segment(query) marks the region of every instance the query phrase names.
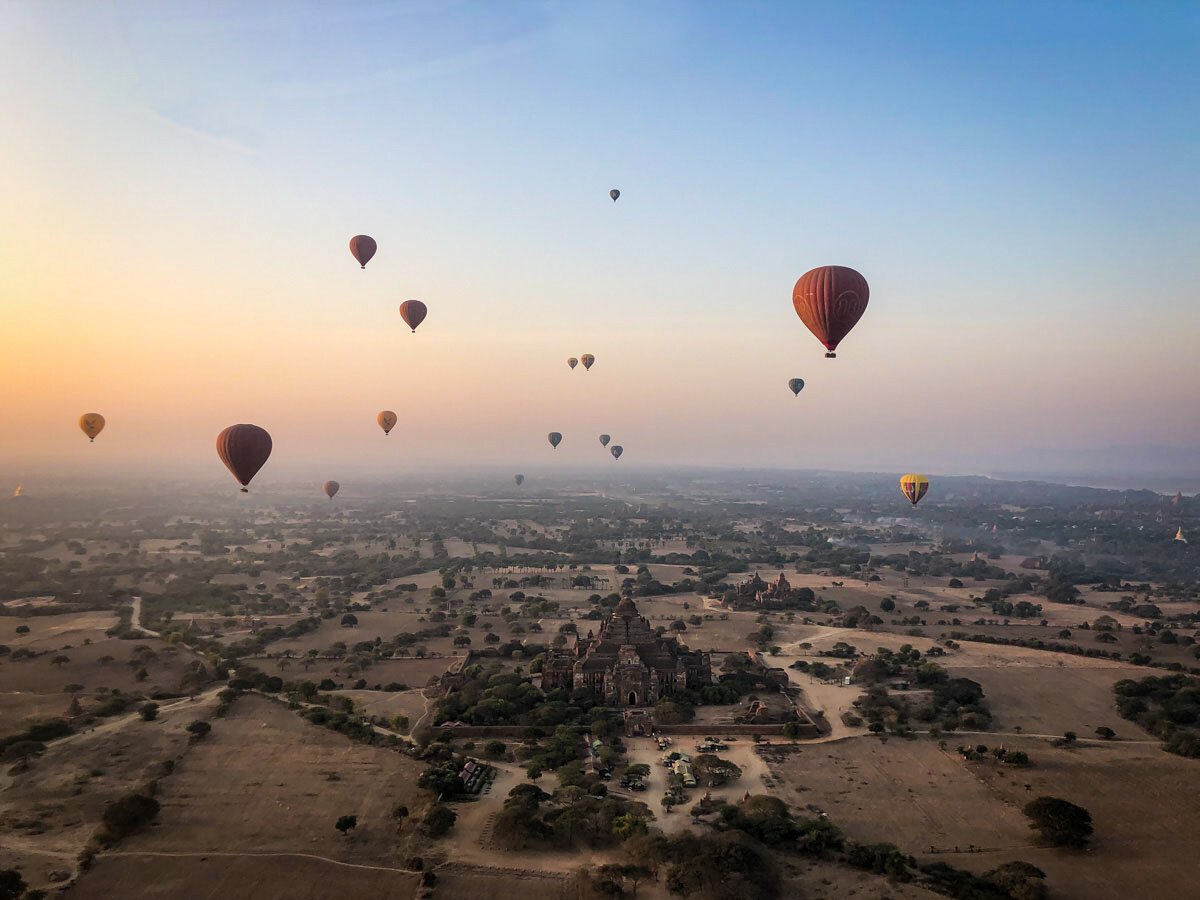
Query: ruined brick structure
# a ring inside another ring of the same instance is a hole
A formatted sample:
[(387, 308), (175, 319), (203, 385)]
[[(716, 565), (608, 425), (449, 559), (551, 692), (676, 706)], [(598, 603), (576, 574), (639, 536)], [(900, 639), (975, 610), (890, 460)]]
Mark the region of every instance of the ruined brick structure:
[(586, 638), (579, 638), (571, 649), (548, 650), (542, 672), (542, 687), (547, 691), (562, 688), (587, 690), (600, 697), (606, 705), (621, 707), (649, 706), (677, 691), (702, 687), (712, 682), (709, 653), (689, 650), (674, 638), (656, 636), (646, 617), (641, 617), (633, 600), (626, 598), (621, 601), (595, 637), (589, 632)]

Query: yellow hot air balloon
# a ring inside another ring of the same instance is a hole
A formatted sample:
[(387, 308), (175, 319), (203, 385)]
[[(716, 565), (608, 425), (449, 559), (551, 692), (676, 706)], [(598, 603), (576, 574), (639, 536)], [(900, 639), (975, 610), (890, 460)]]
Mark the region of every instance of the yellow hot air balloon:
[(377, 418), (377, 422), (386, 435), (388, 435), (397, 422), (397, 416), (395, 412), (389, 410), (379, 411)]
[(93, 443), (95, 438), (104, 429), (106, 422), (104, 417), (97, 413), (86, 413), (79, 418), (79, 427), (89, 438)]
[(930, 484), (929, 479), (923, 475), (910, 473), (902, 476), (899, 482), (902, 493), (911, 503), (915, 507), (926, 494)]

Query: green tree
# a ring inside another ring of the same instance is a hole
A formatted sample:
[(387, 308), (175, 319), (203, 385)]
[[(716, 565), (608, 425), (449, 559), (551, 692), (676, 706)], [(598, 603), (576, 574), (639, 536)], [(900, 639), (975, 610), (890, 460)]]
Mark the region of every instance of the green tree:
[(195, 720), (185, 728), (191, 735), (193, 740), (197, 741), (201, 740), (211, 732), (211, 726), (208, 722), (201, 720)]
[(147, 825), (157, 816), (160, 806), (154, 798), (141, 794), (130, 794), (110, 803), (104, 809), (102, 816), (104, 832), (101, 836), (101, 843), (111, 844)]
[(355, 829), (357, 825), (357, 819), (356, 815), (343, 815), (338, 818), (335, 824), (336, 829), (346, 836), (349, 831)]
[(1024, 813), (1031, 821), (1031, 827), (1037, 829), (1044, 839), (1056, 846), (1077, 847), (1085, 846), (1094, 830), (1090, 813), (1085, 809), (1060, 798), (1044, 796), (1035, 799), (1024, 807)]
[(140, 707), (138, 711), (142, 720), (147, 722), (154, 721), (157, 717), (159, 709), (159, 704), (152, 702), (147, 702)]
[(18, 900), (25, 893), (26, 883), (20, 873), (14, 869), (0, 870), (0, 900)]
[(422, 822), (422, 829), (429, 837), (436, 838), (443, 836), (452, 828), (457, 819), (457, 814), (447, 806), (440, 804), (435, 804), (426, 814)]

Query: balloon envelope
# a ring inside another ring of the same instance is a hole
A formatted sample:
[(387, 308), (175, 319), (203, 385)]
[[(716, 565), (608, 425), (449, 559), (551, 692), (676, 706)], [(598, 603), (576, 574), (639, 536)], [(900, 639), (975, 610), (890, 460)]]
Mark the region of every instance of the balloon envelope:
[(574, 357), (570, 357), (567, 361), (568, 366), (573, 370), (578, 364), (579, 360)]
[(517, 474), (514, 476), (514, 480), (517, 486), (521, 486), (525, 480), (525, 476), (522, 474)]
[(340, 488), (340, 484), (336, 481), (332, 480), (328, 480), (323, 485), (323, 492), (331, 499), (337, 494)]
[(794, 395), (798, 395), (805, 385), (804, 379), (797, 378), (793, 378), (788, 381), (788, 386)]
[(272, 450), (272, 440), (268, 432), (258, 426), (250, 424), (237, 424), (224, 429), (216, 438), (216, 449), (219, 457), (241, 485), (244, 493), (246, 487), (268, 459)]
[(93, 443), (96, 436), (104, 429), (106, 422), (105, 418), (101, 414), (95, 413), (84, 413), (79, 420), (79, 427), (89, 438)]
[(377, 418), (377, 422), (386, 435), (388, 435), (397, 422), (397, 416), (395, 412), (389, 410), (379, 411)]
[(418, 300), (408, 300), (401, 304), (399, 309), (401, 316), (405, 322), (415, 333), (416, 328), (423, 322), (426, 317), (428, 311), (426, 305), (422, 302)]
[(621, 193), (619, 189), (613, 189), (609, 191), (609, 195), (615, 203), (619, 197)]
[(369, 236), (365, 235), (357, 235), (352, 237), (349, 243), (350, 250), (355, 259), (360, 263), (360, 267), (365, 269), (365, 266), (375, 254), (377, 249), (377, 244), (375, 240)]
[(914, 508), (926, 494), (930, 484), (929, 479), (923, 475), (910, 473), (902, 476), (899, 480), (901, 491), (910, 502)]
[(619, 459), (623, 452), (623, 447), (620, 445), (614, 445), (609, 449), (614, 459)]
[(869, 287), (864, 277), (853, 269), (841, 266), (823, 266), (811, 270), (800, 277), (794, 286), (793, 295), (794, 309), (801, 320), (827, 349), (826, 357), (833, 358), (838, 345), (862, 317), (869, 301)]
[(602, 434), (599, 436), (599, 440), (603, 447), (607, 447), (611, 440), (611, 436), (607, 434)]
[(552, 447), (555, 448), (562, 442), (562, 434), (557, 432), (552, 432), (548, 434), (548, 440)]
[(586, 370), (591, 368), (595, 361), (594, 355), (590, 354), (584, 354), (580, 357), (580, 361)]

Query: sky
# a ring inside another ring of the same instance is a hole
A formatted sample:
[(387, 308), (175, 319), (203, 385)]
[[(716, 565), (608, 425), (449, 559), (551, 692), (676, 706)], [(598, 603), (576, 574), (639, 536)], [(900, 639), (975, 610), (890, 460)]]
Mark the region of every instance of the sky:
[[(395, 3), (9, 2), (0, 18), (0, 476), (176, 465), (225, 480), (212, 441), (227, 424), (256, 422), (275, 437), (271, 469), (321, 480), (346, 472), (483, 464), (531, 473), (572, 466), (713, 465), (972, 472), (1018, 467), (1029, 448), (1086, 459), (1092, 447), (1200, 448), (1200, 180), (1200, 5), (1182, 2), (1079, 3), (425, 2)], [(832, 361), (793, 313), (790, 289), (804, 271), (826, 263), (856, 267), (872, 285), (869, 309)], [(380, 252), (363, 272), (346, 246), (357, 232), (375, 236)], [(410, 297), (428, 303), (429, 319), (412, 335), (396, 311)], [(92, 446), (75, 426), (80, 413), (105, 414), (109, 426)], [(401, 422), (387, 439), (373, 422), (379, 409), (395, 409)], [(626, 448), (619, 464), (606, 457), (596, 437), (605, 431)], [(567, 356), (595, 353), (593, 370), (567, 369)], [(785, 386), (795, 375), (808, 383), (798, 399)], [(565, 434), (556, 452), (545, 441), (551, 429)]]

